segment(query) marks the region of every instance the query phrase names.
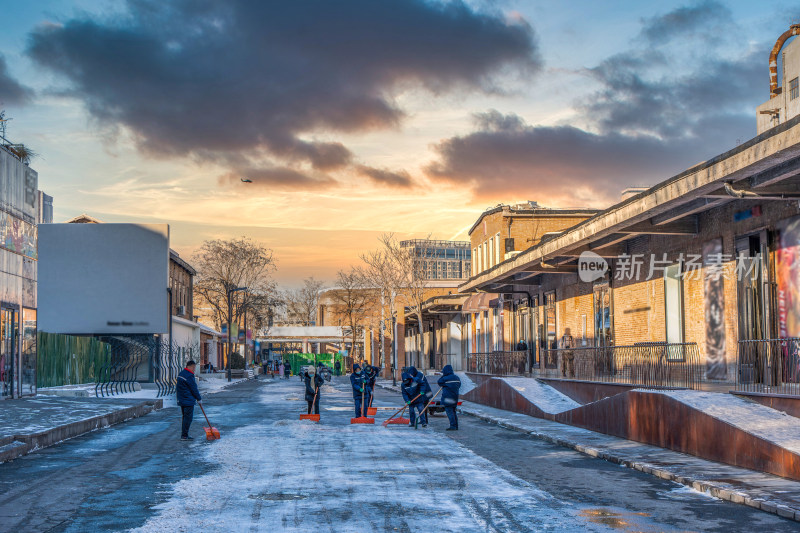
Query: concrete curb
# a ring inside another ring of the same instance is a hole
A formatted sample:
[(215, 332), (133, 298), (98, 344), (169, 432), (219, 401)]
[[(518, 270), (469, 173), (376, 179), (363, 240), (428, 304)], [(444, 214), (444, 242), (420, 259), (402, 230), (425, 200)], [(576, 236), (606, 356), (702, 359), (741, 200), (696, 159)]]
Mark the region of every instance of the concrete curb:
[(507, 429), (526, 434), (531, 437), (577, 451), (586, 455), (600, 459), (690, 487), (698, 491), (707, 493), (719, 499), (745, 505), (800, 522), (800, 510), (781, 504), (759, 498), (753, 498), (744, 492), (731, 490), (728, 486), (722, 486), (711, 481), (694, 479), (690, 477), (678, 475), (661, 467), (655, 467), (646, 463), (628, 459), (592, 446), (583, 445), (573, 441), (553, 436), (542, 432), (529, 430), (505, 420), (501, 420), (469, 409), (462, 406), (460, 412)]
[(38, 449), (45, 448), (66, 440), (103, 428), (146, 415), (153, 411), (163, 409), (163, 399), (144, 400), (136, 405), (114, 411), (86, 419), (51, 428), (41, 432), (10, 437), (5, 437), (0, 443), (0, 463), (7, 462)]

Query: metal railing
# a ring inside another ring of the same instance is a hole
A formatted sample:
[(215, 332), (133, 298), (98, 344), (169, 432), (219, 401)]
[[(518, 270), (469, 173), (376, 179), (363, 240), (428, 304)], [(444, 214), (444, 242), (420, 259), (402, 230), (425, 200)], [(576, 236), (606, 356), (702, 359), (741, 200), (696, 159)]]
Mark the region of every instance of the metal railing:
[(617, 346), (583, 347), (564, 349), (542, 349), (542, 365), (533, 372), (539, 377), (557, 378), (632, 385), (643, 388), (699, 388), (702, 377), (698, 347), (695, 343), (640, 343), (635, 345)]
[(522, 375), (529, 372), (529, 351), (495, 351), (486, 353), (470, 353), (466, 355), (466, 371), (470, 372), (488, 374), (501, 376)]
[(743, 340), (738, 342), (736, 381), (735, 391), (800, 396), (800, 337), (754, 340)]
[(699, 353), (696, 343), (643, 343), (627, 346), (581, 347), (566, 349), (541, 349), (539, 364), (532, 367), (530, 351), (498, 351), (487, 353), (475, 353), (466, 355), (466, 370), (472, 372), (502, 376), (519, 375), (530, 375), (535, 377), (554, 378), (633, 385), (643, 388), (685, 388), (698, 389), (702, 376)]
[(104, 357), (96, 379), (95, 390), (96, 397), (106, 397), (134, 391), (136, 382), (152, 381), (156, 385), (158, 398), (174, 393), (178, 374), (189, 359), (199, 354), (199, 347), (187, 347), (156, 338), (134, 338), (111, 337), (102, 339), (112, 347)]

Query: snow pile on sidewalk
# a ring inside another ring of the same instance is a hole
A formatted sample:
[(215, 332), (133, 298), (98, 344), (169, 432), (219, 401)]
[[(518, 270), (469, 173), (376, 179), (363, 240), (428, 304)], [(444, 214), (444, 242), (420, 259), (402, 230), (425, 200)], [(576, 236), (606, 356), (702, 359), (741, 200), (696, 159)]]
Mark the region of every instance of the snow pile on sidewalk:
[(465, 372), (454, 372), (461, 380), (461, 386), (459, 392), (460, 395), (463, 395), (467, 393), (476, 388), (476, 384), (469, 377)]
[(800, 419), (779, 411), (731, 394), (682, 390), (658, 391), (635, 389), (640, 392), (665, 394), (708, 415), (796, 453), (800, 453)]
[(510, 377), (500, 378), (516, 390), (532, 403), (546, 413), (551, 414), (556, 414), (580, 407), (580, 404), (555, 389), (532, 378)]

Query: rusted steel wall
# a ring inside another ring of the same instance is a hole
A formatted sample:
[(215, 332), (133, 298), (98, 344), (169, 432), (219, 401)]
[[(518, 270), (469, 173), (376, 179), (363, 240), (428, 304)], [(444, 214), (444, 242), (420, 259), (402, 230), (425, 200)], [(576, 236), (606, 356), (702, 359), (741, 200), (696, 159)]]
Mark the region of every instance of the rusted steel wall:
[(795, 398), (779, 396), (771, 396), (767, 395), (738, 392), (730, 392), (733, 394), (744, 397), (750, 400), (754, 401), (771, 408), (784, 412), (789, 415), (800, 418), (800, 398)]
[(546, 414), (501, 379), (488, 377), (479, 386), (463, 396), (465, 400), (531, 416), (546, 419), (697, 456), (702, 458), (769, 473), (800, 481), (800, 456), (712, 417), (664, 394), (656, 392), (627, 391), (554, 415)]
[(550, 386), (579, 403), (586, 404), (629, 391), (637, 387), (632, 385), (586, 382), (571, 380), (540, 378), (540, 380)]
[(556, 421), (640, 442), (674, 450), (711, 460), (800, 480), (800, 456), (721, 421), (663, 394), (630, 391), (555, 416)]
[(484, 383), (462, 396), (464, 400), (470, 401), (493, 407), (527, 415), (539, 418), (553, 419), (551, 415), (546, 414), (500, 378), (493, 378), (488, 376)]

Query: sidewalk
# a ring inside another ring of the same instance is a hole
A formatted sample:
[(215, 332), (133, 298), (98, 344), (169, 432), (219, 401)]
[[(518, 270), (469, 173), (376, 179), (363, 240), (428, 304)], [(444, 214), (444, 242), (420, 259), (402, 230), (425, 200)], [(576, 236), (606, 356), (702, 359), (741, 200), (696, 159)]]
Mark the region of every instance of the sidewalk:
[(5, 400), (0, 405), (0, 463), (12, 460), (22, 455), (86, 433), (144, 415), (163, 407), (163, 399), (105, 398), (84, 398), (49, 396), (39, 396), (32, 398)]
[[(718, 498), (749, 506), (784, 517), (800, 521), (800, 483), (768, 474), (718, 463), (673, 451), (538, 418), (464, 401), (460, 409), (461, 413), (473, 416), (508, 429), (526, 434), (531, 437), (576, 450), (582, 453), (684, 485)], [(378, 385), (390, 390), (399, 391), (399, 387), (393, 387), (390, 381), (378, 381)]]

